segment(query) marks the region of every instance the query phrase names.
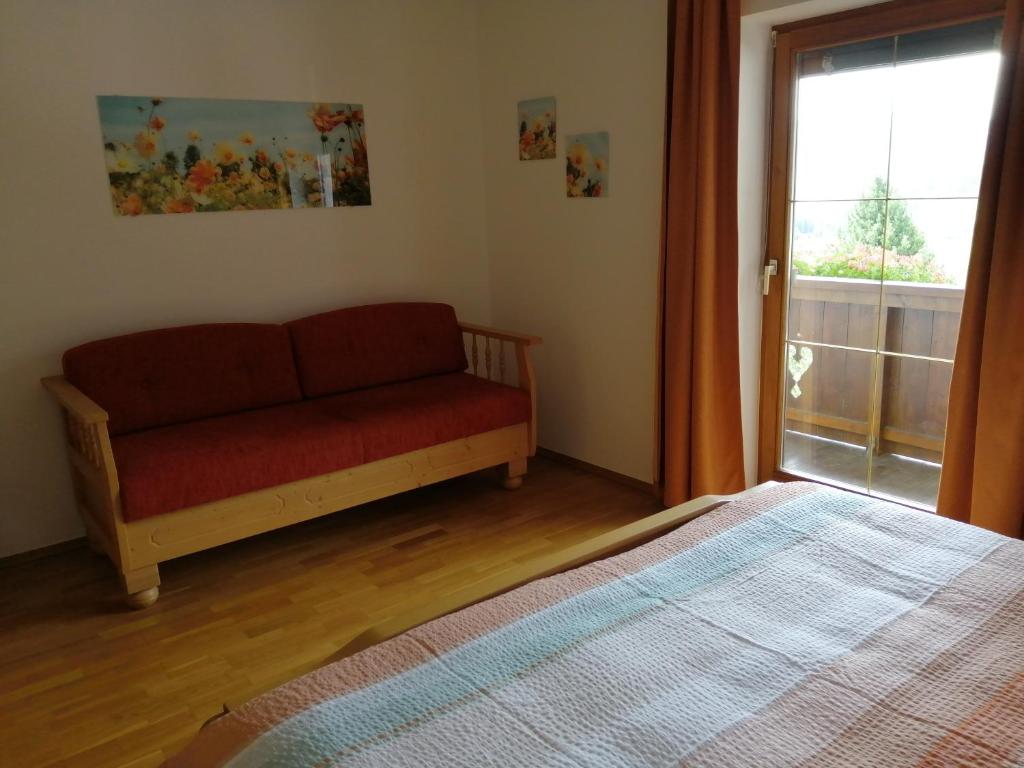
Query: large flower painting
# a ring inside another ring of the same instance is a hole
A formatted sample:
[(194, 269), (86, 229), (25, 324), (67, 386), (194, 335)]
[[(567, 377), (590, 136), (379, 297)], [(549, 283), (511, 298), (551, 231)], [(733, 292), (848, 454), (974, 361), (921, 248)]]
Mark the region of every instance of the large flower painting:
[(369, 205), (371, 201), (364, 115), (362, 104), (342, 104), (178, 98), (99, 96), (98, 101), (110, 190), (115, 214), (129, 216), (145, 214)]

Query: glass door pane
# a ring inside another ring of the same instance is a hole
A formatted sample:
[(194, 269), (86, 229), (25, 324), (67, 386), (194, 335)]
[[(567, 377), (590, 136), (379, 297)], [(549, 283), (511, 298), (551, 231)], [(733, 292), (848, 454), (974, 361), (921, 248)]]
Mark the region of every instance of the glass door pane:
[(996, 47), (998, 19), (800, 53), (798, 57), (790, 203), (788, 298), (783, 354), (783, 409), (780, 468), (790, 473), (814, 477), (927, 508), (934, 507), (941, 463), (948, 392), (998, 62)]
[(893, 67), (893, 100), (891, 169), (890, 173), (894, 195), (912, 198), (958, 197), (975, 198), (978, 192), (1000, 54), (993, 51), (897, 64)]
[(786, 399), (786, 421), (783, 437), (782, 465), (784, 469), (810, 477), (816, 477), (864, 491), (869, 489), (868, 423), (875, 356), (868, 352), (838, 349), (795, 342), (788, 345), (784, 391)]
[[(873, 180), (887, 175), (892, 113), (890, 98), (893, 91), (893, 67), (884, 66), (860, 70), (802, 77), (799, 84), (795, 132), (794, 199), (803, 201), (820, 200), (856, 200), (871, 194)], [(878, 52), (890, 64), (895, 53), (891, 37), (886, 47)], [(835, 66), (826, 60), (825, 68)]]

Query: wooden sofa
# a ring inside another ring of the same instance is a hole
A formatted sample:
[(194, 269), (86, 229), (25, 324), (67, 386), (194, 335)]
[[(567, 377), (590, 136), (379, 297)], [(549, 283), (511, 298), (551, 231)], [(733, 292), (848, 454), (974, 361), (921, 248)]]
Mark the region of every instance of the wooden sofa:
[[(528, 349), (540, 338), (458, 322), (451, 306), (407, 302), (343, 309), (282, 324), (214, 324), (156, 330), (92, 342), (67, 351), (63, 358), (64, 375), (42, 380), (63, 409), (74, 494), (91, 546), (107, 554), (119, 570), (131, 607), (144, 608), (157, 600), (161, 562), (480, 469), (499, 466), (507, 489), (519, 487), (536, 442), (536, 390)], [(505, 358), (514, 356), (514, 386), (504, 383), (512, 375)]]

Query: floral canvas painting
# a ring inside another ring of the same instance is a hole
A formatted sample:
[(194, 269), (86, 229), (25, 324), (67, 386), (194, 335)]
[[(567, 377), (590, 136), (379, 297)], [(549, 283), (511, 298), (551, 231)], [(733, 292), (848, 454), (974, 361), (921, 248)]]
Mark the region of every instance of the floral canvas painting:
[(361, 104), (112, 96), (99, 96), (98, 103), (109, 184), (115, 215), (132, 216), (147, 214), (370, 205), (371, 201), (364, 112)]
[(605, 131), (567, 136), (566, 169), (567, 196), (572, 198), (589, 197), (608, 197), (609, 134)]
[(519, 155), (520, 160), (555, 159), (556, 147), (556, 103), (554, 97), (545, 97), (518, 102), (518, 121)]

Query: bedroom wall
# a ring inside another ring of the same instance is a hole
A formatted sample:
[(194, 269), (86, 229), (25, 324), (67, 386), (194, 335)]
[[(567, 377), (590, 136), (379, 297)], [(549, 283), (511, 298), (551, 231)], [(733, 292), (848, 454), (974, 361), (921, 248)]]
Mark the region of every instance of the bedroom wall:
[[(61, 351), (82, 341), (140, 329), (202, 321), (274, 321), (354, 303), (413, 298), (450, 301), (466, 319), (490, 322), (490, 283), (485, 248), (477, 43), (477, 9), (474, 0), (363, 1), (175, 0), (0, 0), (0, 144), (3, 148), (0, 308), (0, 557), (82, 535), (71, 498), (57, 412), (38, 384), (40, 376), (59, 372)], [(109, 205), (95, 95), (116, 94), (299, 100), (362, 101), (366, 108), (373, 205), (365, 208), (114, 218)]]
[[(519, 0), (512, 2), (489, 1), (481, 4), (480, 41), (482, 111), (487, 203), (487, 230), (495, 324), (543, 335), (544, 343), (535, 354), (539, 391), (539, 445), (650, 483), (653, 477), (656, 301), (662, 175), (667, 5), (665, 0)], [(609, 196), (605, 199), (567, 199), (565, 191), (565, 134), (599, 130), (610, 130)], [(516, 102), (542, 96), (557, 97), (558, 148), (555, 160), (518, 161)]]

